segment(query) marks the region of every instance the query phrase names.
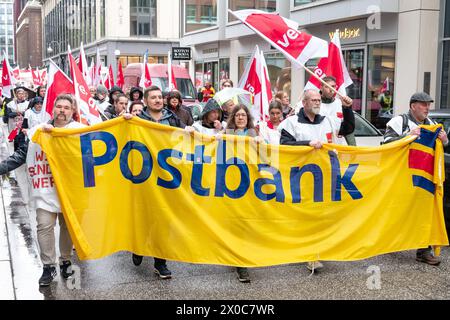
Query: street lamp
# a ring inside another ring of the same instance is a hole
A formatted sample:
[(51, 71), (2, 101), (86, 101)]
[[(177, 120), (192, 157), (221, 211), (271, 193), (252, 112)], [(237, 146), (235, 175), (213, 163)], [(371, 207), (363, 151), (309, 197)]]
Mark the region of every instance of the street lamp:
[(54, 40), (48, 43), (47, 53), (49, 54), (52, 54), (54, 51), (51, 45), (54, 43), (56, 43), (58, 46), (58, 52), (59, 54), (61, 50), (60, 49), (60, 43), (57, 41)]
[(48, 43), (47, 52), (49, 56), (53, 54), (56, 51), (52, 48), (52, 44), (56, 43), (57, 44), (58, 54), (58, 60), (57, 64), (63, 69), (64, 69), (64, 63), (63, 58), (61, 55), (61, 46), (60, 42), (56, 41), (57, 40), (53, 40)]

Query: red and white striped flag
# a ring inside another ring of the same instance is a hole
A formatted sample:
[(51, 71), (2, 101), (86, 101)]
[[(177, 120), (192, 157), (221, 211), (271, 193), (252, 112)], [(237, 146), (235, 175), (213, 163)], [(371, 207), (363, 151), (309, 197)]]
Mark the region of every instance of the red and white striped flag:
[(41, 123), (46, 122), (53, 118), (54, 103), (57, 97), (62, 94), (74, 94), (74, 88), (73, 83), (61, 69), (50, 59), (49, 67), (47, 87), (43, 105), (44, 112), (41, 113), (42, 115)]
[(291, 61), (296, 64), (303, 66), (309, 59), (317, 57), (326, 57), (328, 53), (328, 43), (324, 40), (310, 35), (303, 32), (298, 31), (299, 25), (294, 21), (282, 17), (274, 13), (269, 13), (258, 10), (242, 10), (233, 12), (229, 10), (232, 14), (285, 55)]
[(259, 50), (259, 46), (256, 46), (254, 51), (239, 82), (238, 87), (248, 91), (254, 95), (254, 107), (251, 111), (254, 119), (264, 121), (268, 120), (269, 111), (268, 111), (270, 99), (272, 101), (272, 95), (270, 82), (266, 63), (264, 57), (263, 52)]
[[(314, 69), (314, 73), (320, 78), (327, 76), (332, 76), (336, 78), (336, 90), (342, 94), (346, 95), (346, 91), (345, 89), (353, 83), (350, 77), (342, 54), (340, 42), (339, 30), (336, 30), (333, 38), (329, 45), (328, 50), (328, 57), (323, 58), (319, 61), (318, 66)], [(321, 83), (317, 78), (311, 77), (309, 81), (305, 86), (305, 90), (310, 89), (320, 89)]]
[(69, 54), (70, 67), (71, 69), (73, 80), (75, 95), (78, 105), (80, 115), (81, 119), (86, 121), (88, 125), (93, 125), (102, 122), (98, 109), (93, 99), (90, 94), (88, 86), (72, 55)]

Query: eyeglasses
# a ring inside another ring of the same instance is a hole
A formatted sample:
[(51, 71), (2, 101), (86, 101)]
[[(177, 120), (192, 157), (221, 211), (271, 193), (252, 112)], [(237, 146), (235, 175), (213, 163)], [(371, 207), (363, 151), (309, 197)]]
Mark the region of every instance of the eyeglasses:
[(235, 114), (235, 118), (247, 118), (247, 114), (246, 113), (243, 113), (239, 114)]
[(321, 103), (321, 99), (308, 99), (314, 103)]

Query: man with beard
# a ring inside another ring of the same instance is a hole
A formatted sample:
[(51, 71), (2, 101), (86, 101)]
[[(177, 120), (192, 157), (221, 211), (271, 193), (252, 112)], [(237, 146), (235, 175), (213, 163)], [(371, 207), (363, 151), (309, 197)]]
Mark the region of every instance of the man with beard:
[[(335, 121), (326, 116), (320, 116), (321, 106), (321, 96), (319, 92), (314, 90), (306, 90), (303, 97), (302, 102), (303, 106), (297, 116), (293, 116), (288, 118), (279, 125), (278, 129), (281, 134), (280, 144), (289, 145), (298, 145), (309, 146), (320, 149), (324, 143), (336, 143), (337, 139), (336, 133), (339, 132), (345, 135), (352, 133), (355, 127), (355, 120), (353, 112), (351, 108), (352, 101), (349, 97), (341, 98), (343, 106), (343, 124), (338, 128)], [(347, 128), (343, 131), (340, 131), (341, 128)]]
[[(26, 141), (12, 156), (0, 163), (0, 175), (12, 171), (26, 163), (30, 178), (33, 182), (31, 188), (31, 199), (36, 210), (37, 230), (37, 234), (41, 261), (43, 265), (43, 273), (39, 281), (39, 286), (49, 286), (57, 274), (56, 268), (55, 227), (57, 218), (60, 224), (59, 241), (60, 256), (59, 263), (61, 276), (65, 279), (69, 279), (73, 272), (71, 269), (72, 242), (62, 213), (58, 196), (53, 181), (53, 175), (49, 172), (41, 173), (35, 168), (48, 166), (48, 160), (39, 145), (30, 141)], [(56, 98), (54, 106), (53, 113), (54, 118), (48, 124), (41, 124), (29, 130), (28, 135), (30, 139), (39, 127), (48, 132), (55, 128), (79, 128), (85, 126), (73, 120), (74, 115), (76, 111), (75, 102), (72, 96), (68, 95), (61, 95)]]
[[(341, 98), (343, 109), (343, 124), (340, 125), (327, 116), (320, 116), (322, 102), (320, 92), (313, 90), (306, 90), (302, 100), (303, 108), (301, 108), (297, 116), (291, 116), (281, 123), (278, 127), (279, 132), (281, 133), (280, 144), (298, 146), (310, 146), (317, 149), (321, 149), (324, 143), (336, 143), (337, 139), (336, 133), (340, 132), (341, 128), (349, 128), (343, 134), (349, 134), (353, 132), (355, 127), (355, 120), (353, 112), (351, 108), (352, 100), (348, 97)], [(307, 262), (307, 269), (311, 271), (322, 269), (324, 265), (319, 261)]]

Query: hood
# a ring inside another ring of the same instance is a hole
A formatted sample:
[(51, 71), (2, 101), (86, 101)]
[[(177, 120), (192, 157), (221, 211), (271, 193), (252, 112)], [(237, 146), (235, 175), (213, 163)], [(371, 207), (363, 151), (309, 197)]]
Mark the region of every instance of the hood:
[(113, 92), (117, 92), (117, 91), (123, 94), (123, 92), (121, 88), (118, 86), (116, 85), (112, 87), (109, 92), (109, 101), (112, 102), (113, 102), (112, 95)]
[(202, 119), (210, 112), (214, 110), (218, 110), (219, 112), (219, 119), (221, 119), (222, 115), (222, 111), (219, 104), (213, 99), (210, 99), (206, 104), (204, 107), (200, 116), (200, 119)]
[(139, 92), (139, 100), (142, 100), (143, 98), (143, 91), (138, 87), (132, 87), (130, 91), (130, 100), (132, 99), (133, 93), (138, 92)]
[(39, 103), (42, 105), (43, 105), (43, 99), (40, 97), (36, 97), (32, 99), (29, 104), (28, 109), (30, 109), (34, 108), (35, 105)]

